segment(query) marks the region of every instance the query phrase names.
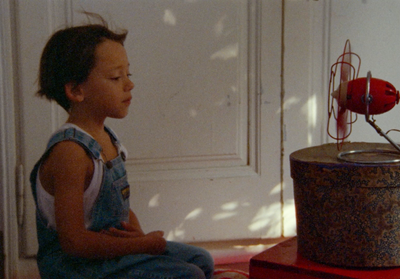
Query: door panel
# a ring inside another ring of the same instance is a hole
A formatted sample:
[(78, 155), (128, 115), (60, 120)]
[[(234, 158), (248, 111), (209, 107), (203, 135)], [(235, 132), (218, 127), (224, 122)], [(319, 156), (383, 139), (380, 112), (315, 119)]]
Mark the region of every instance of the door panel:
[[(255, 74), (255, 65), (249, 65), (249, 58), (253, 60), (257, 50), (253, 37), (249, 42), (248, 18), (256, 16), (249, 13), (247, 1), (173, 1), (164, 1), (106, 1), (73, 1), (74, 6), (106, 15), (113, 20), (116, 27), (131, 29), (126, 44), (131, 63), (132, 78), (136, 85), (133, 91), (134, 98), (130, 113), (124, 121), (109, 120), (110, 125), (116, 130), (129, 150), (128, 169), (135, 174), (131, 176), (132, 180), (151, 180), (169, 177), (176, 178), (180, 176), (197, 175), (211, 169), (214, 176), (238, 175), (245, 171), (249, 175), (249, 117), (254, 115), (254, 94), (250, 90), (255, 87), (255, 81), (248, 78), (250, 74)], [(74, 14), (74, 23), (85, 21), (84, 15)], [(249, 53), (249, 47), (254, 48)]]

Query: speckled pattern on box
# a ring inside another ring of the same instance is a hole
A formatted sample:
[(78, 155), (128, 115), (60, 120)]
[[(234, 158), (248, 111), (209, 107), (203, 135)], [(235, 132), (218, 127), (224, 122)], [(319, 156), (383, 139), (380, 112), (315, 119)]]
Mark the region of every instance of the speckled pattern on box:
[[(310, 260), (332, 265), (350, 267), (389, 267), (400, 266), (400, 164), (363, 164), (343, 162), (337, 159), (338, 152), (336, 144), (327, 144), (303, 149), (290, 154), (291, 174), (293, 179), (297, 222), (298, 246), (298, 252), (304, 257)], [(391, 149), (390, 144), (362, 143), (345, 143), (341, 151), (351, 150), (384, 148)]]

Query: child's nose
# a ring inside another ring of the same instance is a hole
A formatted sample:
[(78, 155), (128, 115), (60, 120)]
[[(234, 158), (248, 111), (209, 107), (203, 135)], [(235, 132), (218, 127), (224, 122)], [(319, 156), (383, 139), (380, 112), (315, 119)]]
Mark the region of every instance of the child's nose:
[(125, 86), (125, 90), (128, 91), (132, 90), (134, 87), (134, 83), (129, 79), (128, 79), (126, 84)]

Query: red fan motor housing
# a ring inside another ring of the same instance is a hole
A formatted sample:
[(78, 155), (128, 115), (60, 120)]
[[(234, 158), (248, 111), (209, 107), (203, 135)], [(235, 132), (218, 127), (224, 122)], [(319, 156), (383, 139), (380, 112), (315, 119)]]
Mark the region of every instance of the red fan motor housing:
[[(399, 103), (399, 93), (394, 86), (390, 83), (381, 79), (371, 78), (370, 81), (370, 90), (369, 94), (371, 100), (369, 104), (369, 115), (381, 114), (390, 110), (397, 104)], [(362, 114), (366, 114), (365, 93), (366, 95), (367, 78), (358, 78), (347, 82), (347, 88), (344, 90), (346, 93), (345, 107), (350, 110), (356, 113)]]

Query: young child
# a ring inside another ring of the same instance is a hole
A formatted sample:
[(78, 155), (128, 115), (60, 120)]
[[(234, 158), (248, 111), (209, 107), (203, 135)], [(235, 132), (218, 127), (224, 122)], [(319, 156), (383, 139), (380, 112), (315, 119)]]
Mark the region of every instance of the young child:
[(37, 225), (39, 248), (37, 261), (42, 279), (66, 278), (70, 279), (121, 278), (174, 278), (191, 279), (211, 278), (213, 271), (213, 260), (206, 250), (181, 243), (166, 241), (161, 231), (144, 233), (135, 215), (129, 207), (129, 187), (124, 164), (126, 157), (126, 151), (112, 130), (104, 126), (106, 117), (123, 118), (127, 115), (132, 96), (130, 91), (135, 87), (130, 79), (129, 64), (126, 52), (123, 45), (127, 32), (119, 33), (111, 32), (103, 20), (103, 24), (92, 24), (76, 27), (70, 27), (55, 33), (48, 42), (41, 56), (38, 94), (56, 102), (69, 113), (68, 121), (52, 135), (44, 154), (35, 166), (31, 174), (31, 185), (37, 208)]

